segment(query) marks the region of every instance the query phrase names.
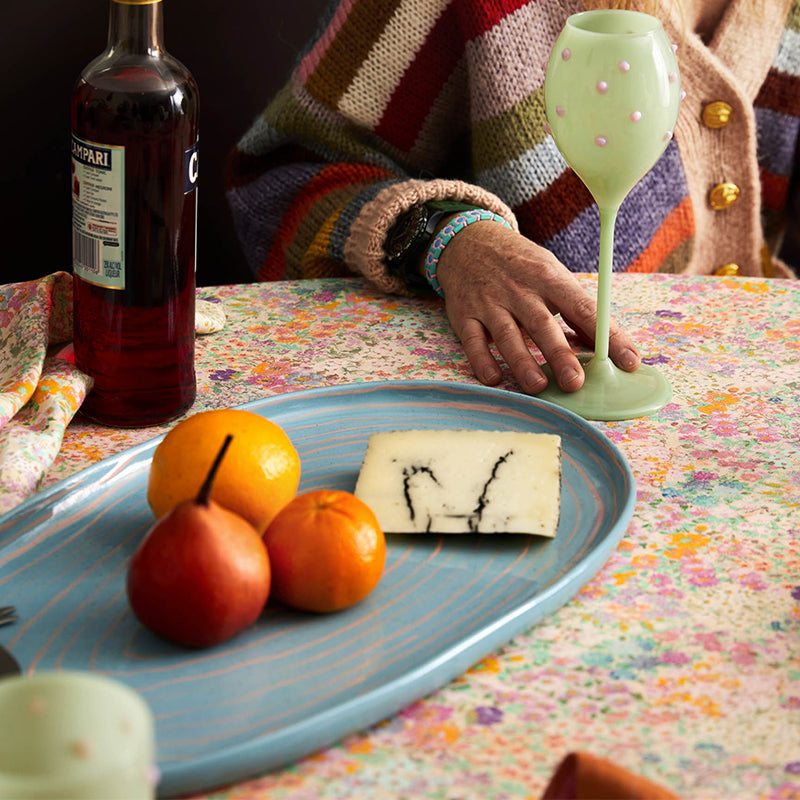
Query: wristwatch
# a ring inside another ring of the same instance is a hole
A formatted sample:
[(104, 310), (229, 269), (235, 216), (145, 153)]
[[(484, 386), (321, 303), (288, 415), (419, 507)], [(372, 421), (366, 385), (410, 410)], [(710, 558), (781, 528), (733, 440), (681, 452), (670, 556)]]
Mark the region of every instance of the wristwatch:
[(475, 208), (474, 204), (469, 204), (453, 201), (429, 201), (411, 207), (399, 216), (387, 234), (384, 244), (387, 268), (390, 273), (404, 280), (411, 289), (428, 290), (427, 282), (418, 270), (419, 259), (429, 245), (438, 226), (445, 217)]

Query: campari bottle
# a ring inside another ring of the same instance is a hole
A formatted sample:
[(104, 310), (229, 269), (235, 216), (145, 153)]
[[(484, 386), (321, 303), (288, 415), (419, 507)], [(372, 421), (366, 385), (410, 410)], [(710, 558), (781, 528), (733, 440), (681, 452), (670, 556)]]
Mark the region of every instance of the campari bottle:
[(107, 49), (84, 69), (74, 88), (71, 107), (72, 149), (74, 315), (75, 364), (95, 380), (82, 409), (87, 416), (108, 425), (131, 427), (154, 425), (178, 416), (194, 402), (196, 388), (194, 366), (194, 325), (198, 140), (198, 89), (190, 72), (163, 49), (161, 0), (111, 0)]

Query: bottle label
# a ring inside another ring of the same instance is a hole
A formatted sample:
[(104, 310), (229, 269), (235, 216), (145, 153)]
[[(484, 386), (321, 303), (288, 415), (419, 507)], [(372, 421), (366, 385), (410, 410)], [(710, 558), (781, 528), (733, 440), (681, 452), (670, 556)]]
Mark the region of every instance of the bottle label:
[(198, 139), (191, 147), (186, 149), (184, 161), (184, 194), (187, 195), (195, 191), (195, 212), (194, 249), (195, 253), (194, 266), (195, 275), (197, 271), (197, 255), (198, 253), (197, 240), (198, 198), (197, 186), (199, 162), (199, 136)]
[(72, 135), (73, 256), (73, 271), (80, 277), (90, 283), (114, 289), (125, 289), (124, 218), (124, 194), (125, 148), (86, 141)]
[(198, 176), (198, 142), (185, 150), (184, 157), (184, 194), (189, 194), (196, 188)]

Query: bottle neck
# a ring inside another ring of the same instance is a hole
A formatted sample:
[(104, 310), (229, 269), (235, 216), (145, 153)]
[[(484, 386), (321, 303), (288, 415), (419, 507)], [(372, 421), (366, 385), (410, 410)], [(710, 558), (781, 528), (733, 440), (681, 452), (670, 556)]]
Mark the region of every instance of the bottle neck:
[(157, 57), (163, 53), (163, 21), (161, 0), (110, 0), (110, 8), (108, 38), (108, 51), (121, 51), (145, 54)]

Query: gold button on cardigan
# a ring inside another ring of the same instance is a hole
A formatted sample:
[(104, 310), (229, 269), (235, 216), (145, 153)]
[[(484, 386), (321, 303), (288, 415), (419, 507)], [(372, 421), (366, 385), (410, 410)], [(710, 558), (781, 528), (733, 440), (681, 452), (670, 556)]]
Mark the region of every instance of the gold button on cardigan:
[(735, 276), (739, 274), (740, 268), (738, 264), (734, 263), (729, 263), (722, 266), (716, 270), (714, 274), (721, 277), (730, 276)]
[(715, 210), (723, 210), (728, 208), (735, 203), (740, 194), (740, 189), (736, 184), (729, 182), (723, 182), (712, 188), (709, 193), (709, 204)]
[(717, 129), (725, 127), (730, 122), (733, 108), (727, 103), (723, 101), (714, 101), (704, 106), (701, 116), (703, 122), (708, 128)]

